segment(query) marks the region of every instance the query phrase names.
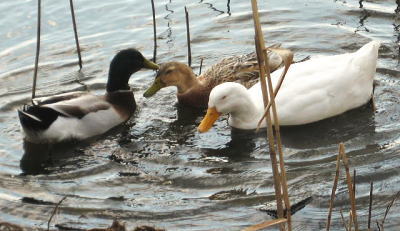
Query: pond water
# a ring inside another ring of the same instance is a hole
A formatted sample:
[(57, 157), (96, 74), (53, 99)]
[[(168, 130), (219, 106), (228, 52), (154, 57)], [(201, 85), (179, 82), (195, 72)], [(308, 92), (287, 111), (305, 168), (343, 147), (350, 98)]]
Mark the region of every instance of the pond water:
[[(20, 130), (16, 109), (30, 100), (36, 37), (36, 1), (30, 0), (8, 1), (0, 1), (0, 39), (0, 220), (31, 228), (45, 228), (56, 203), (66, 196), (57, 217), (52, 223), (67, 227), (80, 228), (108, 227), (114, 218), (126, 222), (129, 227), (147, 224), (170, 230), (237, 230), (273, 218), (259, 209), (274, 200), (270, 162), (264, 134), (254, 135), (233, 131), (228, 127), (226, 118), (220, 119), (209, 133), (200, 134), (195, 130), (205, 112), (177, 106), (174, 88), (163, 89), (152, 98), (146, 99), (141, 96), (154, 79), (154, 71), (142, 71), (135, 74), (130, 80), (138, 105), (138, 110), (129, 122), (100, 137), (83, 142), (47, 146), (24, 143)], [(370, 40), (382, 41), (375, 80), (376, 113), (367, 105), (336, 117), (308, 125), (281, 129), (290, 194), (293, 201), (312, 196), (312, 201), (293, 216), (294, 230), (319, 230), (325, 227), (330, 193), (335, 172), (335, 162), (339, 141), (345, 144), (352, 168), (357, 170), (357, 196), (359, 221), (364, 229), (367, 223), (369, 183), (374, 181), (373, 223), (381, 219), (391, 198), (400, 188), (400, 6), (393, 1), (385, 0), (355, 1), (313, 0), (301, 1), (289, 0), (285, 1), (269, 0), (259, 4), (261, 20), (267, 44), (279, 43), (295, 52), (295, 59), (299, 60), (310, 55), (330, 55), (354, 51)], [(84, 89), (76, 80), (80, 79), (88, 89), (100, 95), (104, 91), (109, 62), (117, 51), (129, 47), (136, 47), (149, 59), (153, 53), (152, 17), (150, 1), (128, 0), (102, 1), (90, 0), (74, 1), (84, 68), (79, 72), (68, 1), (54, 1), (44, 0), (42, 10), (42, 38), (37, 95), (44, 95)], [(254, 51), (254, 34), (250, 1), (164, 1), (155, 2), (158, 39), (157, 62), (161, 63), (172, 60), (186, 62), (186, 36), (184, 6), (188, 6), (191, 26), (193, 68), (197, 73), (201, 57), (206, 68), (223, 57)], [(339, 212), (340, 207), (348, 214), (347, 190), (342, 172), (338, 188), (337, 201), (332, 224), (334, 230), (343, 230)], [(385, 223), (386, 230), (400, 230), (400, 203), (396, 202)], [(210, 195), (234, 189), (239, 193), (223, 200), (210, 200)]]

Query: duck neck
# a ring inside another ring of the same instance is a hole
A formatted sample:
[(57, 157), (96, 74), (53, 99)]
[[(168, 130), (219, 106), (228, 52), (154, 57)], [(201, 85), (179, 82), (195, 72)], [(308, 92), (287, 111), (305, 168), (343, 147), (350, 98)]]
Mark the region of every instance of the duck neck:
[(119, 68), (112, 66), (110, 69), (108, 77), (107, 88), (107, 92), (112, 92), (120, 90), (129, 90), (130, 88), (128, 82), (131, 75), (131, 71), (125, 68)]
[(177, 84), (178, 92), (178, 94), (182, 94), (188, 91), (193, 88), (197, 88), (202, 86), (202, 85), (198, 79), (193, 72), (193, 71), (190, 70), (183, 74), (186, 76)]
[(241, 99), (238, 103), (236, 108), (230, 114), (229, 120), (229, 124), (233, 127), (241, 129), (253, 129), (254, 127), (254, 123), (257, 123), (258, 111), (256, 105), (253, 101), (250, 96), (246, 94), (246, 96)]

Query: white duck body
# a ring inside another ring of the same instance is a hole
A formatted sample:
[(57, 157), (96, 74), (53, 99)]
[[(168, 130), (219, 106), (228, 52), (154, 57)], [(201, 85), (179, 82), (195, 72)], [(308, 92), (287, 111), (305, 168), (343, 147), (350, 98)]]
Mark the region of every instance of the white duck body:
[[(375, 74), (380, 42), (372, 41), (353, 53), (348, 53), (339, 55), (318, 57), (301, 63), (292, 64), (276, 97), (276, 101), (280, 125), (300, 125), (318, 121), (327, 118), (338, 115), (347, 111), (361, 106), (369, 101), (373, 93), (373, 79)], [(215, 88), (217, 92), (211, 93), (210, 97), (209, 108), (215, 106), (218, 112), (225, 113), (230, 113), (229, 124), (233, 127), (241, 129), (255, 129), (264, 112), (264, 107), (260, 83), (258, 83), (248, 90), (244, 88), (240, 90), (241, 86), (234, 86), (236, 98), (231, 101), (236, 101), (235, 105), (229, 110), (225, 109), (221, 109), (217, 99), (224, 88), (223, 83)], [(275, 71), (271, 76), (274, 88), (275, 88), (283, 69)], [(262, 127), (266, 127), (266, 123), (264, 119)], [(229, 88), (233, 83), (226, 85)]]

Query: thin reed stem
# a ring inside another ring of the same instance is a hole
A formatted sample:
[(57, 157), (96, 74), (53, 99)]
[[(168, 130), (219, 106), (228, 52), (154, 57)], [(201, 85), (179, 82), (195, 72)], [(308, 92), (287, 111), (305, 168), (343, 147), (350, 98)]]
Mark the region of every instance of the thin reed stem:
[[(250, 1), (252, 4), (253, 18), (255, 30), (255, 40), (257, 56), (259, 66), (261, 87), (263, 96), (264, 106), (268, 106), (268, 95), (267, 90), (266, 81), (264, 76), (267, 75), (267, 79), (270, 78), (268, 66), (268, 60), (265, 59), (264, 51), (265, 49), (265, 44), (263, 36), (259, 19), (257, 1), (255, 0)], [(278, 218), (283, 218), (282, 193), (282, 184), (277, 162), (275, 146), (275, 142), (273, 131), (271, 118), (268, 113), (266, 117), (267, 121), (267, 132), (272, 169), (273, 169), (274, 183), (275, 193), (277, 205), (277, 212)], [(280, 224), (280, 230), (285, 230), (284, 224)], [(291, 230), (290, 220), (288, 218), (288, 229)]]
[(184, 8), (185, 10), (186, 26), (187, 38), (188, 54), (188, 66), (191, 67), (191, 63), (192, 57), (191, 52), (190, 31), (189, 20), (189, 16), (186, 5)]
[(368, 218), (368, 230), (371, 230), (371, 221), (372, 209), (373, 193), (373, 182), (371, 182), (370, 185), (369, 203)]
[(154, 0), (151, 0), (152, 9), (153, 23), (153, 31), (154, 43), (153, 58), (153, 62), (156, 62), (157, 48), (156, 27), (155, 10)]
[(80, 68), (81, 71), (82, 67), (82, 63), (81, 50), (80, 48), (78, 36), (76, 22), (74, 10), (73, 0), (70, 0), (70, 7), (72, 19), (74, 34), (76, 45), (78, 56), (78, 60), (79, 58), (78, 64)]
[(41, 0), (38, 0), (38, 4), (37, 11), (38, 11), (37, 18), (37, 36), (36, 51), (35, 62), (34, 71), (33, 82), (32, 91), (32, 95), (31, 100), (33, 105), (34, 103), (33, 99), (35, 98), (36, 87), (37, 77), (38, 67), (40, 48), (40, 43), (41, 25)]

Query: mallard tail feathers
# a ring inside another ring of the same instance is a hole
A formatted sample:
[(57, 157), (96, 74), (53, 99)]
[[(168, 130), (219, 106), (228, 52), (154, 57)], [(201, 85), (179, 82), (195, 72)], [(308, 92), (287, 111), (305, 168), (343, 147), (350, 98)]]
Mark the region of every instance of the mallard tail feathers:
[(47, 129), (57, 118), (57, 117), (61, 114), (56, 111), (50, 108), (37, 106), (35, 105), (24, 105), (20, 110), (19, 108), (18, 113), (21, 124), (24, 129), (33, 130), (38, 131)]

